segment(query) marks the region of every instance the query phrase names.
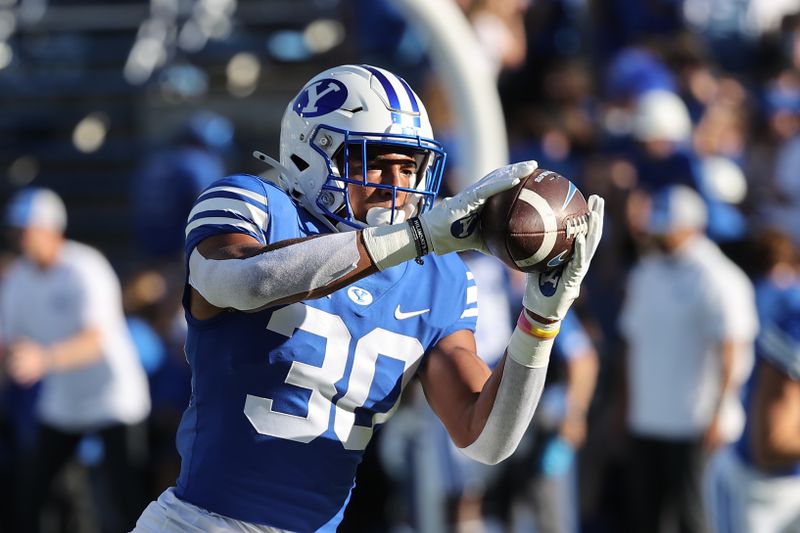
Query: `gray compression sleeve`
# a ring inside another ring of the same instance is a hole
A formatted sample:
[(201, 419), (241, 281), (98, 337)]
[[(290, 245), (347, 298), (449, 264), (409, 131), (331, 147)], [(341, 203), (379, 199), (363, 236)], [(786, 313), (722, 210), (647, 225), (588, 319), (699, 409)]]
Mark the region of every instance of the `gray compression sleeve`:
[(507, 458), (515, 451), (533, 416), (544, 386), (548, 366), (533, 368), (517, 363), (512, 357), (507, 357), (505, 363), (501, 380), (491, 412), (481, 433), (473, 443), (461, 450), (466, 456), (485, 464), (496, 464)]
[(222, 308), (232, 308), (245, 311), (258, 309), (282, 298), (320, 288), (340, 278), (355, 269), (360, 257), (356, 243), (357, 233), (350, 231), (308, 240), (259, 254), (250, 258), (217, 260), (207, 259), (195, 249), (189, 258), (189, 283), (212, 305)]

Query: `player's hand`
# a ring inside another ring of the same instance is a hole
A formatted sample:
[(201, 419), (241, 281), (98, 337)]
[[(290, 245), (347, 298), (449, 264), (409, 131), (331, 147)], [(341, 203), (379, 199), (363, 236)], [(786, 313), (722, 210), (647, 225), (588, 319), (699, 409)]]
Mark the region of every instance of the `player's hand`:
[(443, 200), (429, 211), (419, 216), (425, 236), (433, 252), (439, 255), (471, 249), (488, 254), (481, 232), (479, 215), (480, 209), (487, 199), (496, 194), (514, 187), (526, 176), (532, 173), (538, 166), (537, 161), (525, 161), (501, 167), (489, 173), (480, 180), (455, 196)]
[(716, 414), (712, 419), (703, 436), (703, 447), (708, 453), (715, 451), (725, 443), (724, 436), (721, 429), (721, 418), (719, 414)]
[(550, 271), (539, 273), (532, 273), (527, 275), (526, 289), (523, 298), (523, 304), (526, 309), (546, 322), (555, 322), (563, 319), (571, 305), (580, 293), (580, 285), (587, 272), (602, 235), (604, 199), (597, 195), (591, 195), (588, 201), (589, 219), (586, 233), (577, 235), (575, 239), (573, 257), (564, 265)]
[(31, 386), (41, 379), (47, 372), (49, 365), (49, 358), (44, 347), (31, 341), (24, 340), (15, 343), (10, 346), (8, 357), (8, 368), (9, 374), (14, 381), (25, 387)]

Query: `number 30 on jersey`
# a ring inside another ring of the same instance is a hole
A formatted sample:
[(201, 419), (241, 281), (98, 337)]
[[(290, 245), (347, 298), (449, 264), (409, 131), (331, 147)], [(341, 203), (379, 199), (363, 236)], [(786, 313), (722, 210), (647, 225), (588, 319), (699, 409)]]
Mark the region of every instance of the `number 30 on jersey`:
[(248, 394), (243, 411), (255, 429), (262, 434), (302, 442), (309, 442), (323, 434), (329, 428), (330, 412), (334, 408), (333, 425), (334, 432), (347, 450), (363, 450), (371, 438), (374, 426), (384, 422), (397, 408), (399, 396), (389, 409), (374, 414), (370, 426), (355, 425), (355, 410), (360, 407), (369, 409), (375, 401), (368, 398), (374, 378), (379, 355), (403, 362), (403, 388), (413, 374), (410, 369), (418, 364), (425, 350), (418, 339), (379, 328), (374, 329), (355, 341), (354, 360), (345, 393), (334, 403), (337, 392), (335, 384), (344, 377), (351, 344), (354, 340), (342, 319), (337, 315), (298, 302), (275, 311), (266, 328), (289, 338), (300, 330), (325, 338), (325, 350), (322, 365), (318, 366), (294, 360), (285, 380), (286, 384), (309, 390), (308, 409), (305, 417), (274, 411), (272, 399)]

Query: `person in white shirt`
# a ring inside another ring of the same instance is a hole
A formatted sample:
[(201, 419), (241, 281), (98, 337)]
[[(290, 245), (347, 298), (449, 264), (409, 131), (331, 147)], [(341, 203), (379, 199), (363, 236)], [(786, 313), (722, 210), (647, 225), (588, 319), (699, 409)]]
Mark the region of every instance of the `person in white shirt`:
[(683, 532), (706, 531), (708, 527), (702, 501), (702, 476), (708, 456), (721, 445), (738, 439), (744, 424), (744, 412), (739, 397), (739, 389), (749, 375), (753, 362), (753, 344), (758, 328), (753, 286), (744, 273), (704, 233), (707, 217), (706, 205), (695, 191), (683, 185), (673, 185), (653, 194), (648, 231), (658, 251), (641, 258), (629, 277), (619, 325), (626, 344), (627, 421), (632, 447), (630, 456), (632, 532), (658, 533), (671, 521)]
[(36, 444), (22, 471), (26, 474), (20, 479), (17, 529), (34, 533), (39, 530), (39, 513), (46, 501), (53, 479), (74, 453), (82, 437), (89, 433), (99, 434), (104, 444), (103, 466), (107, 467), (112, 513), (106, 513), (115, 523), (106, 525), (113, 530), (131, 529), (144, 504), (142, 464), (146, 457), (146, 435), (143, 424), (151, 409), (147, 380), (124, 321), (119, 282), (111, 266), (99, 251), (86, 245), (65, 239), (66, 211), (62, 201), (51, 189), (27, 188), (18, 192), (9, 202), (6, 222), (16, 233), (21, 255), (9, 268), (1, 289), (0, 308), (4, 361), (8, 375), (18, 387), (31, 387), (40, 382), (36, 407), (38, 426)]

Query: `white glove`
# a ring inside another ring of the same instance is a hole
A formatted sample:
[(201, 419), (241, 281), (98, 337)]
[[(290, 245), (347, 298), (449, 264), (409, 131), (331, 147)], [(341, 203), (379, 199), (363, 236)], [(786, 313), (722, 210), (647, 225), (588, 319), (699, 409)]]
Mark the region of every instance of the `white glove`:
[(480, 180), (455, 196), (443, 200), (427, 212), (419, 216), (424, 237), (432, 251), (438, 255), (444, 255), (452, 252), (473, 249), (489, 254), (483, 239), (479, 224), (480, 209), (487, 199), (496, 194), (514, 187), (525, 177), (532, 173), (538, 166), (537, 161), (525, 161), (501, 167), (489, 173)]
[(579, 296), (581, 283), (587, 272), (602, 235), (604, 199), (597, 195), (593, 195), (588, 199), (589, 217), (586, 234), (581, 233), (575, 237), (573, 257), (565, 264), (551, 271), (528, 274), (523, 304), (526, 309), (548, 321), (559, 321), (563, 319), (572, 303)]

